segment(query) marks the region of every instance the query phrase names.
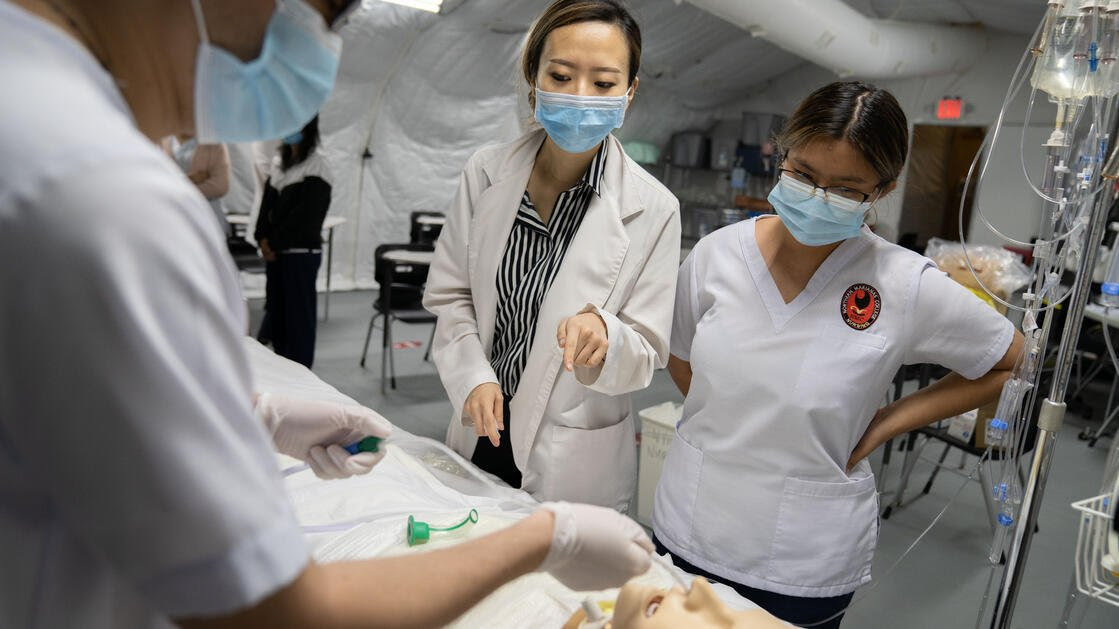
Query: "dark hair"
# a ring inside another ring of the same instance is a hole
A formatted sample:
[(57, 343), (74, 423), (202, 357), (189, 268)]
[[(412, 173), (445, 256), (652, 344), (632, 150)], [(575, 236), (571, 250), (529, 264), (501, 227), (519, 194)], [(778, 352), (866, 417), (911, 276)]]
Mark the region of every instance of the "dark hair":
[(318, 114), (301, 129), (302, 136), (297, 145), (281, 144), (281, 169), (285, 171), (301, 163), (312, 154), (318, 144), (319, 139), (318, 122)]
[[(640, 27), (620, 0), (555, 0), (535, 21), (529, 33), (522, 55), (522, 72), (529, 85), (534, 85), (540, 64), (540, 60), (547, 37), (553, 31), (562, 27), (578, 23), (596, 21), (603, 22), (617, 26), (625, 36), (629, 50), (628, 84), (632, 84), (639, 70), (642, 45)], [(530, 105), (534, 100), (534, 94), (529, 93)]]
[(818, 139), (847, 140), (864, 157), (880, 178), (879, 187), (896, 180), (904, 166), (908, 150), (909, 139), (907, 119), (900, 105), (892, 94), (871, 84), (855, 81), (831, 83), (814, 91), (800, 103), (776, 138), (776, 144), (782, 159), (787, 155), (789, 150), (802, 147)]

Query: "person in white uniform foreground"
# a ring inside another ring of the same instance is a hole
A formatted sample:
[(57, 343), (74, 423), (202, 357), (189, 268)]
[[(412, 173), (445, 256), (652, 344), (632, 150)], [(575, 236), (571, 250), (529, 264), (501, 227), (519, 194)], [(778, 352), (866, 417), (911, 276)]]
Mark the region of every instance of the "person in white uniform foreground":
[[(921, 256), (881, 239), (862, 223), (875, 202), (893, 190), (906, 158), (908, 135), (905, 116), (892, 94), (864, 83), (840, 81), (816, 90), (799, 105), (776, 140), (782, 156), (780, 179), (768, 198), (778, 214), (726, 227), (702, 239), (680, 267), (669, 371), (686, 400), (654, 500), (654, 541), (684, 569), (726, 583), (782, 619), (798, 624), (837, 627), (854, 591), (868, 581), (877, 534), (878, 506), (874, 479), (865, 457), (887, 439), (993, 401), (1020, 353), (1021, 337), (1008, 321)], [(955, 372), (928, 387), (879, 409), (891, 381), (902, 364), (937, 363)]]
[(648, 568), (651, 543), (637, 524), (605, 508), (550, 503), (501, 534), (426, 555), (316, 566), (285, 496), (272, 448), (307, 461), (320, 476), (339, 477), (370, 470), (379, 454), (348, 455), (341, 447), (364, 435), (387, 436), (392, 426), (370, 411), (253, 393), (242, 339), (246, 329), (244, 301), (219, 225), (196, 188), (154, 144), (156, 138), (186, 132), (207, 143), (262, 140), (289, 135), (313, 116), (332, 88), (341, 42), (327, 27), (352, 2), (173, 0), (0, 0), (0, 80), (6, 87), (0, 118), (0, 281), (5, 290), (0, 315), (0, 546), (5, 575), (0, 593), (0, 626), (9, 627), (301, 626), (433, 626), (449, 621), (507, 580), (543, 568), (576, 590), (615, 586)]

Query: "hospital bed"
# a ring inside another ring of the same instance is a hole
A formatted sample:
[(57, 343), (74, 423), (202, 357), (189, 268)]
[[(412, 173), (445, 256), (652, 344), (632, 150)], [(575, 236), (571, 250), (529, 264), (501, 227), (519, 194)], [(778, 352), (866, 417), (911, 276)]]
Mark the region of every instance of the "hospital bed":
[[(411, 434), (397, 427), (387, 447), (386, 458), (369, 474), (342, 480), (320, 480), (298, 460), (277, 453), (277, 463), (285, 475), (286, 490), (317, 562), (390, 556), (422, 552), (455, 544), (506, 528), (535, 510), (539, 504), (528, 494), (488, 475), (440, 442)], [(561, 627), (586, 598), (612, 603), (617, 597), (617, 589), (594, 592), (573, 592), (545, 573), (532, 573), (506, 584), (448, 626), (453, 627)], [(358, 404), (322, 380), (305, 367), (275, 354), (248, 336), (244, 341), (252, 367), (255, 390), (299, 398)], [(405, 537), (409, 515), (436, 526), (460, 522), (472, 508), (478, 510), (478, 522), (445, 534), (434, 533), (426, 544), (409, 547)], [(676, 583), (670, 569), (690, 583), (692, 576), (677, 569), (655, 563), (649, 571), (636, 579), (642, 583), (668, 588)], [(733, 609), (751, 609), (757, 606), (728, 588), (715, 583), (715, 592)]]

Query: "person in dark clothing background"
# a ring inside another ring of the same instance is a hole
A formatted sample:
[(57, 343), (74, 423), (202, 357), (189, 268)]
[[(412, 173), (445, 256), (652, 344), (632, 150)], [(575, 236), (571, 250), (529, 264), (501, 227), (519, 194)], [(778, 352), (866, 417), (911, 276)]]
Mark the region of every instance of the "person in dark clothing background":
[(254, 234), (266, 263), (266, 295), (265, 314), (257, 338), (263, 342), (270, 342), (276, 353), (309, 367), (313, 364), (317, 316), (316, 278), (321, 261), (322, 225), (331, 201), (330, 178), (324, 158), (317, 150), (319, 138), (317, 115), (299, 132), (285, 138), (280, 148), (280, 159), (266, 183)]

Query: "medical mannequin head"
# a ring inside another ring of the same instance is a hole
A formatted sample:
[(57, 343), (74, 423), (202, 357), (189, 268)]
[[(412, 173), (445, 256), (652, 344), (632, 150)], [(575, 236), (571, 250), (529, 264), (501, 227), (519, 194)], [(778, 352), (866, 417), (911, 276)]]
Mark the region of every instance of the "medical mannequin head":
[(887, 91), (863, 82), (848, 81), (831, 83), (814, 91), (800, 103), (776, 138), (777, 149), (786, 162), (799, 158), (813, 161), (814, 172), (806, 172), (820, 186), (852, 184), (851, 188), (867, 193), (885, 194), (893, 189), (904, 165), (908, 149), (908, 126), (904, 113), (895, 98)]
[[(619, 594), (612, 618), (605, 626), (610, 629), (670, 629), (682, 627), (697, 629), (766, 629), (788, 627), (783, 623), (762, 609), (742, 610), (732, 610), (717, 596), (709, 583), (704, 579), (697, 577), (693, 581), (690, 591), (686, 593), (678, 587), (666, 591), (661, 588), (630, 583), (623, 587)], [(564, 629), (578, 627), (585, 617), (580, 609), (567, 624)]]
[[(141, 131), (152, 139), (177, 134), (195, 135), (194, 95), (196, 62), (200, 39), (191, 1), (184, 0), (14, 0), (17, 4), (53, 23), (76, 39), (114, 77)], [(210, 41), (243, 62), (259, 57), (268, 24), (277, 7), (276, 0), (245, 0), (238, 2), (219, 0), (200, 0)], [(321, 15), (330, 24), (357, 0), (305, 0), (306, 4)]]
[(529, 103), (535, 108), (535, 87), (548, 92), (586, 96), (619, 96), (628, 94), (631, 103), (637, 86), (642, 44), (640, 29), (628, 10), (617, 0), (555, 0), (535, 22), (528, 36), (522, 55), (522, 73), (530, 88)]

